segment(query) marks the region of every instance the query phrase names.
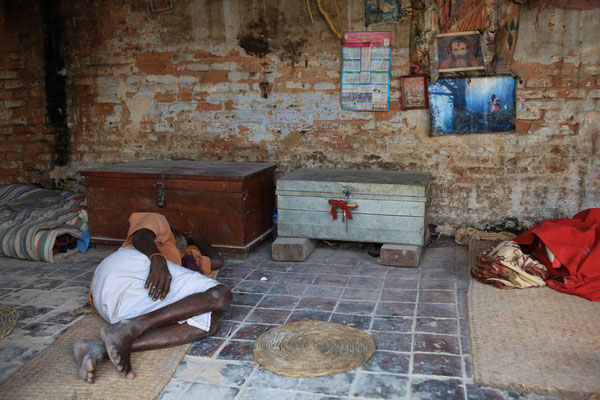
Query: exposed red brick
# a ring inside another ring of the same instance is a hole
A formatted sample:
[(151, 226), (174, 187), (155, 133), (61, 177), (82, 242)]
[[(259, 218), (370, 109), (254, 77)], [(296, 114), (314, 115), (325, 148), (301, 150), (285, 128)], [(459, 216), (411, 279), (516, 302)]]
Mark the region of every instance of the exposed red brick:
[(517, 120), (516, 127), (516, 132), (519, 134), (527, 134), (529, 131), (531, 127), (531, 121)]
[(218, 111), (222, 110), (222, 105), (220, 104), (215, 104), (204, 102), (199, 102), (196, 108), (196, 110), (201, 111)]
[(175, 93), (169, 92), (164, 93), (159, 92), (155, 93), (154, 98), (157, 102), (169, 103), (174, 102), (177, 100), (177, 96)]
[(217, 83), (224, 82), (229, 82), (228, 73), (228, 71), (207, 71), (209, 72), (204, 72), (200, 75), (202, 83), (203, 82), (213, 82)]

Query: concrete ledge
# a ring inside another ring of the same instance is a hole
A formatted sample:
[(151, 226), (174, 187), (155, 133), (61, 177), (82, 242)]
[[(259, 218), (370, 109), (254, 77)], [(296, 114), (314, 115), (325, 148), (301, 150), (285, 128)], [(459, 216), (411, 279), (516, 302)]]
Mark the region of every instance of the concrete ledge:
[(418, 267), (419, 265), (422, 252), (422, 246), (410, 245), (384, 244), (380, 249), (380, 263), (383, 265), (409, 267)]
[(317, 240), (304, 238), (278, 237), (272, 244), (272, 259), (278, 261), (303, 261), (307, 259), (316, 247)]

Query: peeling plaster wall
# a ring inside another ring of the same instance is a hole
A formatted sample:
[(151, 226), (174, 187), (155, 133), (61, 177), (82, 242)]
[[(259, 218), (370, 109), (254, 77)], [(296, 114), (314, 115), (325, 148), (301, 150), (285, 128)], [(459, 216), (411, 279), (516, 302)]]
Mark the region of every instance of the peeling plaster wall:
[[(312, 24), (304, 1), (280, 0), (176, 1), (172, 10), (151, 14), (146, 0), (63, 2), (69, 128), (72, 136), (72, 164), (49, 171), (51, 178), (74, 189), (83, 189), (79, 170), (119, 162), (146, 158), (277, 162), (279, 175), (300, 167), (399, 170), (422, 170), (432, 172), (430, 222), (482, 227), (511, 216), (531, 223), (549, 218), (570, 216), (584, 208), (600, 207), (600, 167), (599, 162), (600, 96), (599, 57), (600, 9), (584, 11), (548, 7), (540, 16), (538, 31), (534, 27), (536, 10), (523, 7), (513, 70), (522, 80), (517, 89), (518, 116), (517, 134), (491, 134), (430, 137), (428, 113), (424, 110), (400, 111), (398, 77), (408, 72), (409, 17), (400, 23), (374, 26), (370, 30), (392, 31), (392, 95), (390, 112), (353, 112), (340, 110), (340, 44), (314, 6)], [(322, 1), (342, 30), (364, 30), (362, 0)]]

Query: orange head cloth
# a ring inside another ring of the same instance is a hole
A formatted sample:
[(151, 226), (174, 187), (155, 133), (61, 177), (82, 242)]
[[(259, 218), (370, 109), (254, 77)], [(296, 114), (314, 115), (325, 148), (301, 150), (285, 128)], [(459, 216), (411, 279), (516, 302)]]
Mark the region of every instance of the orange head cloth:
[[(184, 267), (200, 272), (205, 275), (209, 275), (211, 272), (211, 261), (209, 257), (203, 256), (199, 250), (197, 246), (190, 245), (184, 250), (183, 265)], [(193, 261), (189, 260), (191, 255)]]

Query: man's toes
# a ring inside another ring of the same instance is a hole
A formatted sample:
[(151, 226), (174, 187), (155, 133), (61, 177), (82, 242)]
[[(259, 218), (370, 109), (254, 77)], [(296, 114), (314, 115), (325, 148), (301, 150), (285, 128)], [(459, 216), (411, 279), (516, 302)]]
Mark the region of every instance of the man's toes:
[(133, 370), (131, 370), (124, 376), (127, 376), (125, 377), (129, 379), (133, 379), (135, 378), (135, 374), (134, 374)]

